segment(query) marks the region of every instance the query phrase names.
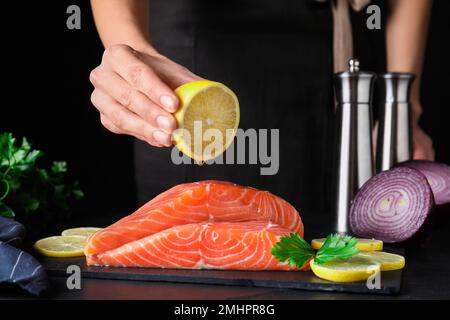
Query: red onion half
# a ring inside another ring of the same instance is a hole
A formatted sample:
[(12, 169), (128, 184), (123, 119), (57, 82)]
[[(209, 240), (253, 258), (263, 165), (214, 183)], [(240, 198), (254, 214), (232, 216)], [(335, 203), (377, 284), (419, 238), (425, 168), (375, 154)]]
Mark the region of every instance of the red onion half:
[(436, 205), (441, 205), (445, 204), (450, 203), (450, 166), (446, 165), (446, 164), (429, 161), (421, 160), (413, 160), (415, 161), (410, 161), (399, 164), (399, 166), (408, 167), (413, 168), (418, 170), (425, 175), (430, 185), (433, 192)]
[(434, 199), (432, 191), (425, 176), (418, 170), (407, 167), (399, 167), (381, 173), (375, 176), (363, 185), (353, 201), (349, 216), (350, 228), (356, 235), (367, 238), (375, 238), (383, 241), (389, 243), (401, 242), (409, 239), (418, 233), (430, 216), (434, 205)]

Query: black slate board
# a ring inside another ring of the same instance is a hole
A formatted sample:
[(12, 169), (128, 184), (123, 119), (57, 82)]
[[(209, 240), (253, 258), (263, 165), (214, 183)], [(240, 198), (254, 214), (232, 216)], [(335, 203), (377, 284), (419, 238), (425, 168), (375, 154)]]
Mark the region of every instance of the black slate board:
[(297, 289), (319, 291), (328, 291), (362, 293), (379, 294), (397, 294), (401, 291), (402, 274), (402, 270), (383, 272), (381, 274), (381, 288), (370, 290), (366, 285), (366, 281), (349, 283), (336, 283), (317, 278), (312, 272), (292, 271), (264, 271), (198, 270), (160, 269), (138, 268), (100, 267), (91, 267), (87, 266), (84, 258), (43, 258), (41, 261), (49, 275), (67, 277), (66, 269), (70, 265), (77, 265), (81, 268), (82, 277), (89, 278), (122, 280), (141, 281), (168, 282), (225, 285), (248, 286), (274, 288)]

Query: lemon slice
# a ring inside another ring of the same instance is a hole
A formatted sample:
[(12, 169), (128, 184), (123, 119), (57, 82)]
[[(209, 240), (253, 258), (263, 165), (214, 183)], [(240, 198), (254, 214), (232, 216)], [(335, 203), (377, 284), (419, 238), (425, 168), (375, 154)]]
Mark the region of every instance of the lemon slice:
[(63, 236), (82, 236), (87, 238), (89, 236), (97, 231), (101, 230), (101, 228), (91, 227), (81, 227), (77, 228), (73, 228), (64, 230), (61, 234)]
[(321, 265), (317, 264), (312, 260), (310, 264), (311, 269), (316, 276), (323, 279), (335, 282), (350, 282), (366, 280), (372, 275), (380, 271), (380, 263), (375, 262), (367, 258), (359, 256), (355, 256), (345, 260), (339, 259), (334, 260)]
[[(358, 239), (358, 241), (355, 247), (361, 251), (379, 251), (383, 250), (383, 242), (379, 240), (371, 239)], [(319, 250), (325, 241), (325, 237), (320, 239), (315, 239), (311, 241), (311, 245), (315, 250)]]
[(371, 252), (360, 252), (355, 256), (363, 257), (369, 259), (374, 262), (381, 264), (381, 271), (389, 271), (401, 269), (405, 266), (405, 258), (402, 256), (385, 252), (379, 252), (373, 251)]
[(82, 236), (53, 236), (51, 237), (45, 238), (37, 241), (34, 245), (35, 250), (41, 254), (45, 256), (52, 257), (75, 257), (84, 255), (83, 248), (86, 237)]
[(204, 162), (215, 158), (222, 154), (231, 144), (238, 128), (240, 117), (239, 103), (235, 94), (223, 84), (207, 80), (201, 80), (188, 83), (178, 87), (175, 91), (179, 98), (181, 104), (179, 109), (175, 114), (178, 124), (178, 128), (173, 134), (173, 138), (178, 149), (201, 165)]

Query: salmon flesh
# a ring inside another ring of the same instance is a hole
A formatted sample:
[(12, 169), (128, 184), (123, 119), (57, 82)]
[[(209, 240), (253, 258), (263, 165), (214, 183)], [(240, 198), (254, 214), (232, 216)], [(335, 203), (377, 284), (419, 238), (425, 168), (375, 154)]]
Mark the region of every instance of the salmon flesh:
[(142, 267), (202, 269), (259, 270), (291, 270), (287, 263), (281, 263), (271, 255), (271, 249), (281, 236), (296, 233), (303, 237), (304, 228), (299, 214), (296, 209), (284, 200), (268, 192), (221, 181), (202, 181), (178, 185), (157, 196), (130, 215), (103, 229), (98, 231), (89, 237), (85, 246), (85, 254), (89, 265), (133, 267)]

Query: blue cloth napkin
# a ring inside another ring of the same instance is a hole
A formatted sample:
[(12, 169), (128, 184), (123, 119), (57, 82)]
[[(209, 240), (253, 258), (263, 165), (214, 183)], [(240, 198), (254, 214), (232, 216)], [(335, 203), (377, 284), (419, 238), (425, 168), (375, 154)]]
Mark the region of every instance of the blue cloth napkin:
[(39, 295), (43, 292), (48, 289), (49, 285), (45, 271), (40, 263), (33, 257), (29, 254), (15, 247), (19, 245), (22, 241), (25, 233), (25, 228), (19, 223), (8, 218), (0, 217), (0, 284), (5, 283), (14, 283), (18, 285), (29, 292), (34, 295)]

